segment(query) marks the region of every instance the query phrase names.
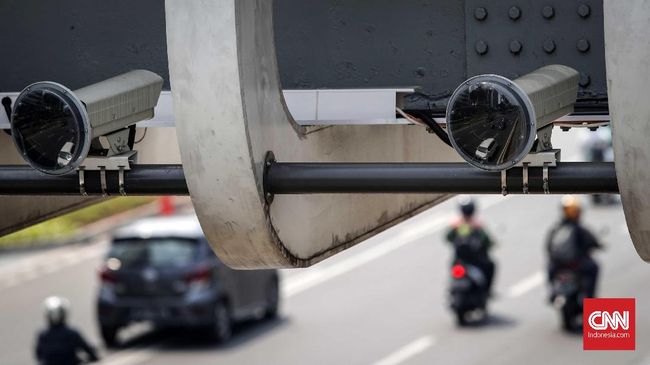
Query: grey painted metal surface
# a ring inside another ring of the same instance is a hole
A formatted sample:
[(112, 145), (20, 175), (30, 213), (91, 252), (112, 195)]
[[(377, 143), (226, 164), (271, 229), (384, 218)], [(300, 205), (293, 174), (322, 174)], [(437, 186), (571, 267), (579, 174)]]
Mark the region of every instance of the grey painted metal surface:
[(613, 137), (617, 174), (628, 227), (637, 251), (643, 259), (650, 262), (650, 194), (648, 194), (650, 179), (650, 145), (648, 141), (650, 134), (650, 104), (648, 100), (648, 85), (650, 74), (650, 37), (648, 37), (648, 27), (650, 23), (650, 2), (642, 0), (631, 0), (625, 1), (605, 0), (605, 17), (608, 79), (613, 123)]
[(232, 266), (245, 268), (278, 266), (291, 267), (311, 265), (353, 245), (444, 199), (441, 195), (360, 196), (356, 195), (284, 196), (276, 198), (271, 206), (267, 206), (262, 187), (263, 168), (267, 151), (273, 151), (278, 159), (284, 161), (366, 161), (415, 162), (456, 160), (455, 152), (417, 126), (336, 126), (308, 132), (289, 117), (283, 102), (277, 68), (273, 34), (272, 2), (265, 0), (232, 0), (202, 1), (168, 0), (167, 7), (168, 43), (175, 112), (184, 168), (195, 207), (207, 237), (222, 260)]
[[(550, 64), (563, 64), (577, 69), (581, 74), (581, 97), (591, 97), (606, 96), (603, 21), (603, 9), (602, 0), (586, 0), (570, 1), (562, 0), (532, 1), (466, 0), (465, 7), (467, 70), (469, 76), (479, 74), (499, 72), (504, 76), (514, 79), (531, 71), (536, 68)], [(487, 14), (484, 18), (476, 17), (477, 9), (484, 9)]]
[[(432, 98), (412, 97), (410, 107), (445, 109), (446, 97), (466, 78), (481, 73), (496, 73), (513, 78), (549, 63), (563, 63), (574, 67), (582, 73), (584, 97), (602, 96), (606, 94), (602, 21), (602, 0), (556, 0), (541, 2), (534, 0), (517, 0), (507, 3), (497, 1), (415, 0), (332, 1), (328, 0), (275, 0), (274, 7), (279, 66), (282, 83), (285, 89), (348, 88), (370, 88), (404, 86), (421, 86)], [(4, 52), (0, 62), (0, 92), (15, 92), (36, 81), (48, 80), (60, 82), (74, 89), (138, 68), (154, 71), (166, 78), (165, 88), (169, 90), (163, 0), (56, 0), (11, 0), (0, 2), (0, 42)], [(549, 5), (555, 8), (555, 16), (548, 20), (541, 15), (542, 8)], [(480, 56), (474, 49), (479, 37), (486, 44), (487, 52)], [(548, 55), (543, 49), (546, 41), (553, 41), (555, 51)], [(475, 14), (480, 7), (486, 11), (485, 19), (479, 21)], [(513, 7), (518, 8), (519, 16), (515, 21), (510, 17)]]

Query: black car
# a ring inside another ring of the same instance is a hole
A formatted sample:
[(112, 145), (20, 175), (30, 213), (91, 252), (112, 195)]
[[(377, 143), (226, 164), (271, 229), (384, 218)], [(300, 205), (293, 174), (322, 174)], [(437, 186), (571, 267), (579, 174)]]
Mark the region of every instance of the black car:
[(218, 341), (226, 341), (231, 335), (231, 324), (242, 320), (277, 316), (279, 301), (279, 279), (277, 270), (238, 271), (231, 269), (219, 261), (211, 250), (195, 216), (177, 216), (145, 219), (118, 230), (113, 237), (110, 249), (100, 273), (101, 287), (98, 300), (97, 315), (102, 337), (108, 347), (117, 345), (117, 334), (120, 329), (137, 322), (151, 322), (157, 327), (188, 327), (205, 330)]

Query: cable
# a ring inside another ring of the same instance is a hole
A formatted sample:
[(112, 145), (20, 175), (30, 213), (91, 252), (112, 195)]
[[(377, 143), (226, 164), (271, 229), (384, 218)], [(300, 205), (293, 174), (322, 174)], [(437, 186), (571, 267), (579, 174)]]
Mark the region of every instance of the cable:
[(145, 138), (147, 134), (148, 128), (149, 127), (145, 128), (144, 133), (140, 139), (134, 142), (134, 144), (138, 144), (142, 142)]
[(453, 148), (450, 140), (448, 135), (438, 124), (431, 115), (426, 112), (420, 111), (414, 110), (416, 111), (405, 111), (405, 113), (409, 114), (414, 117), (419, 119), (427, 125), (429, 132), (436, 134), (444, 143)]
[[(10, 124), (11, 124), (12, 104), (12, 99), (8, 97), (4, 97), (1, 101), (7, 115)], [(3, 130), (7, 135), (11, 136), (12, 134), (11, 129), (7, 129)]]

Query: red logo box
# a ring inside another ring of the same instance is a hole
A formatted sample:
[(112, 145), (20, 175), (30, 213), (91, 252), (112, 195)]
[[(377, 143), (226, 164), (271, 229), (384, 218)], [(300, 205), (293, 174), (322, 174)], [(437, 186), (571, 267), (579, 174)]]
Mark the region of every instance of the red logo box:
[(588, 298), (583, 301), (583, 350), (635, 350), (635, 298), (617, 299)]

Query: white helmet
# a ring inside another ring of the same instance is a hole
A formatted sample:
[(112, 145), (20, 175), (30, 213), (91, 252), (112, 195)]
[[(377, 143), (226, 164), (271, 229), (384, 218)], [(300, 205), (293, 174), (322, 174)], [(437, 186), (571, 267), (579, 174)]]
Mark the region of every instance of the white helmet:
[(50, 325), (59, 325), (65, 323), (68, 311), (69, 311), (70, 305), (69, 301), (65, 298), (53, 296), (47, 298), (44, 302), (44, 306), (46, 318)]

